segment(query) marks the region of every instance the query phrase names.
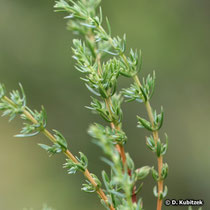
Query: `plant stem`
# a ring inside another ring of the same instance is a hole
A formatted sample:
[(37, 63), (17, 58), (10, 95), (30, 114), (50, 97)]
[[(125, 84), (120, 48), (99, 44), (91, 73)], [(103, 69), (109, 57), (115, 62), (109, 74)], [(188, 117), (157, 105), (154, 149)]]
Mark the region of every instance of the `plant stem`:
[[(109, 208), (111, 210), (115, 210), (115, 208), (111, 205), (108, 204), (108, 199), (102, 189), (97, 187), (99, 186), (97, 184), (95, 181), (88, 170), (87, 168), (83, 173), (84, 175), (91, 183), (95, 188), (97, 193), (104, 201)], [(37, 120), (25, 109), (27, 108), (24, 108), (22, 112), (27, 118), (29, 120), (34, 124), (38, 124)], [(46, 129), (44, 128), (42, 131), (42, 132), (51, 142), (55, 143), (57, 142), (55, 137)], [(75, 156), (67, 149), (67, 150), (62, 152), (71, 160), (75, 163), (79, 163)], [(3, 99), (13, 106), (16, 106), (13, 102), (12, 100), (5, 96), (4, 95)]]
[[(118, 151), (121, 157), (122, 162), (125, 167), (126, 163), (126, 158), (125, 151), (123, 145), (118, 144), (117, 143), (116, 148)], [(104, 100), (106, 101), (105, 102), (108, 110), (110, 114), (111, 116), (112, 114), (110, 107), (112, 106), (111, 99), (109, 98)], [(112, 121), (110, 124), (112, 128), (112, 129), (119, 130), (120, 130), (120, 128), (117, 124), (116, 126)]]
[[(163, 180), (161, 178), (159, 178), (158, 185), (158, 195), (157, 206), (157, 210), (161, 210), (162, 208), (162, 200), (160, 198), (160, 193), (163, 192)], [(152, 111), (152, 108), (149, 101), (146, 101), (145, 104), (149, 119), (152, 125), (153, 128), (154, 126), (154, 119)], [(158, 171), (159, 177), (160, 177), (161, 177), (161, 173), (163, 164), (163, 157), (161, 156), (157, 158), (158, 166)], [(153, 131), (153, 135), (156, 146), (159, 139), (158, 131)], [(134, 81), (138, 84), (139, 87), (143, 87), (142, 86), (139, 79), (137, 75), (133, 77)]]
[[(126, 157), (124, 147), (121, 145), (117, 144), (116, 147), (116, 148), (118, 151), (121, 157), (122, 162), (125, 167), (126, 163)], [(96, 57), (96, 61), (98, 65), (98, 74), (101, 75), (102, 73), (101, 58), (101, 54), (97, 52), (97, 48), (95, 44), (94, 52), (95, 50)], [(105, 98), (105, 103), (107, 108), (110, 115), (112, 115), (111, 106), (112, 108), (112, 102), (110, 97), (106, 99)], [(87, 37), (91, 42), (95, 43), (95, 37), (94, 32), (93, 34), (91, 30), (90, 32), (87, 36)], [(120, 128), (117, 124), (116, 126), (112, 121), (110, 124), (111, 128), (116, 130), (120, 130)]]
[[(161, 179), (159, 179), (158, 184), (158, 195), (157, 206), (157, 210), (161, 210), (162, 208), (162, 200), (160, 198), (160, 194), (163, 190), (163, 180)], [(151, 106), (149, 101), (146, 101), (145, 104), (150, 121), (152, 125), (153, 127), (154, 125), (154, 119)], [(159, 157), (158, 158), (158, 171), (159, 177), (161, 177), (161, 173), (163, 164), (163, 157), (161, 156)], [(129, 68), (129, 64), (124, 53), (121, 53), (119, 56), (123, 59), (127, 67)], [(159, 138), (158, 133), (157, 131), (153, 131), (153, 135), (155, 142), (156, 146)], [(137, 83), (139, 87), (143, 87), (142, 86), (139, 79), (137, 75), (136, 74), (133, 78), (136, 83)], [(113, 40), (111, 36), (109, 36), (109, 39), (108, 39), (111, 45), (114, 47), (113, 42)], [(101, 25), (97, 27), (103, 32), (105, 32), (104, 28)], [(133, 197), (133, 200), (135, 200), (135, 197)]]
[[(127, 163), (126, 162), (126, 157), (125, 153), (124, 146), (120, 144), (118, 144), (117, 143), (116, 148), (119, 153), (120, 154), (123, 166), (125, 167)], [(96, 58), (98, 65), (98, 72), (100, 76), (102, 73), (101, 61), (101, 57), (100, 53), (97, 53), (97, 49), (95, 49), (96, 55), (97, 55)], [(112, 104), (111, 97), (110, 97), (106, 99), (105, 98), (105, 103), (110, 115), (112, 115), (112, 111), (111, 110)], [(137, 201), (136, 192), (135, 194), (136, 186), (134, 186), (132, 192), (132, 194), (131, 199), (133, 203), (136, 203)], [(120, 126), (115, 124), (116, 123), (112, 122), (110, 124), (111, 128), (116, 130), (120, 130)], [(95, 41), (95, 39), (94, 34), (91, 34), (90, 37), (91, 40), (94, 41)], [(128, 169), (127, 173), (131, 176), (131, 171), (128, 167)]]
[[(123, 145), (116, 144), (116, 148), (121, 156), (122, 162), (125, 167), (126, 164), (126, 158), (125, 151)], [(136, 188), (136, 186), (134, 186), (132, 192), (132, 202), (135, 203), (137, 202), (137, 197), (135, 192)], [(112, 114), (110, 107), (112, 104), (110, 98), (109, 98), (105, 100), (106, 105), (110, 114)], [(101, 69), (100, 54), (96, 53), (98, 62), (100, 65), (98, 72), (100, 72)], [(120, 130), (120, 127), (112, 122), (111, 125), (111, 126), (113, 129)], [(123, 53), (119, 55), (124, 59), (124, 60), (127, 66), (129, 67), (129, 65), (126, 58), (124, 54)], [(98, 29), (104, 33), (106, 33), (106, 32), (102, 26), (100, 25), (99, 24)], [(108, 40), (113, 47), (113, 40), (111, 36), (110, 35)], [(93, 41), (95, 40), (94, 35), (93, 33), (92, 36), (89, 38)], [(131, 177), (131, 171), (132, 170), (128, 169), (128, 173)]]

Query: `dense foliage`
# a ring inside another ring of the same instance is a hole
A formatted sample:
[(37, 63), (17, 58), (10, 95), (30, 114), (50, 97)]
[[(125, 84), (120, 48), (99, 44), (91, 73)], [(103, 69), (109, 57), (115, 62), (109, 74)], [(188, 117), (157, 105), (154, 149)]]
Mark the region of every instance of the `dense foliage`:
[[(9, 115), (11, 121), (18, 114), (24, 121), (24, 125), (20, 133), (15, 137), (24, 137), (33, 136), (42, 133), (51, 140), (52, 145), (39, 144), (39, 146), (48, 152), (50, 156), (59, 153), (64, 153), (67, 158), (64, 168), (71, 174), (81, 171), (87, 179), (81, 189), (86, 192), (96, 192), (99, 196), (104, 207), (108, 209), (125, 210), (139, 210), (143, 209), (143, 204), (142, 199), (137, 196), (143, 186), (141, 182), (150, 172), (156, 183), (153, 191), (157, 201), (157, 210), (162, 210), (162, 201), (166, 197), (168, 189), (163, 183), (167, 176), (168, 172), (168, 164), (163, 162), (163, 157), (167, 151), (168, 143), (168, 138), (166, 134), (166, 143), (161, 142), (158, 132), (162, 127), (164, 116), (164, 112), (162, 106), (159, 114), (150, 106), (150, 100), (154, 92), (155, 86), (155, 73), (151, 76), (150, 74), (140, 82), (138, 75), (141, 69), (142, 63), (142, 58), (141, 51), (126, 48), (126, 34), (122, 37), (112, 37), (111, 26), (107, 17), (104, 24), (102, 10), (99, 6), (100, 0), (61, 0), (55, 3), (55, 11), (62, 11), (67, 13), (68, 29), (80, 38), (73, 40), (73, 48), (74, 58), (76, 62), (76, 69), (81, 72), (83, 81), (92, 94), (92, 101), (88, 109), (102, 117), (107, 125), (102, 125), (95, 123), (90, 126), (88, 132), (95, 142), (103, 151), (106, 156), (102, 159), (111, 167), (111, 174), (102, 170), (102, 182), (95, 174), (88, 172), (88, 158), (81, 152), (79, 152), (79, 157), (74, 156), (68, 149), (67, 140), (59, 131), (55, 130), (51, 133), (46, 129), (47, 121), (45, 109), (42, 107), (41, 111), (32, 110), (27, 106), (25, 94), (21, 85), (20, 86), (21, 91), (12, 91), (9, 98), (6, 95), (6, 90), (3, 84), (0, 85), (0, 110), (3, 110), (3, 115)], [(124, 145), (128, 140), (126, 135), (122, 128), (122, 124), (123, 112), (121, 106), (125, 98), (127, 102), (136, 101), (145, 105), (148, 115), (148, 120), (137, 115), (138, 127), (147, 129), (152, 134), (146, 138), (146, 143), (148, 147), (157, 157), (158, 164), (157, 167), (150, 166), (136, 167), (131, 157), (124, 149)], [(133, 82), (129, 88), (118, 90), (117, 85), (119, 76), (132, 78)]]

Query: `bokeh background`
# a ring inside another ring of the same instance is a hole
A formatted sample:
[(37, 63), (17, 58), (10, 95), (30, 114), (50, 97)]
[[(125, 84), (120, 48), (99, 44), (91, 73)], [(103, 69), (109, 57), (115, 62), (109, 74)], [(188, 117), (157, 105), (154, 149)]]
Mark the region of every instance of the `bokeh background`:
[[(165, 159), (170, 168), (169, 175), (166, 182), (169, 189), (168, 198), (184, 198), (202, 199), (206, 202), (203, 210), (210, 209), (210, 168), (209, 164), (210, 130), (210, 39), (210, 2), (206, 0), (160, 0), (131, 0), (104, 0), (102, 3), (104, 14), (109, 17), (112, 27), (113, 35), (122, 35), (126, 32), (129, 47), (141, 48), (143, 53), (143, 68), (140, 77), (150, 73), (155, 69), (157, 76), (157, 84), (155, 94), (152, 100), (153, 107), (159, 110), (163, 104), (166, 116), (162, 134), (165, 130), (169, 136), (169, 149)], [(73, 36), (70, 32), (65, 30), (65, 21), (62, 14), (53, 13), (53, 1), (31, 0), (1, 0), (0, 13), (0, 81), (4, 83), (9, 90), (18, 88), (18, 82), (22, 83), (25, 89), (30, 107), (38, 109), (44, 104), (48, 114), (48, 128), (60, 130), (68, 140), (71, 151), (76, 154), (80, 151), (84, 152), (89, 158), (89, 168), (100, 176), (101, 169), (107, 166), (100, 160), (101, 150), (91, 143), (91, 139), (86, 132), (89, 125), (93, 122), (100, 122), (100, 118), (83, 107), (90, 104), (90, 95), (80, 78), (81, 74), (74, 69), (74, 63), (71, 50)], [(10, 123), (4, 118), (0, 118), (0, 210), (20, 210), (31, 207), (35, 210), (41, 209), (42, 204), (46, 203), (58, 210), (94, 210), (103, 209), (97, 199), (95, 194), (84, 194), (80, 189), (84, 179), (82, 174), (68, 175), (62, 167), (65, 158), (61, 155), (49, 158), (45, 151), (38, 147), (37, 143), (47, 143), (48, 141), (42, 136), (25, 139), (16, 139), (12, 136), (18, 133), (21, 126), (21, 121), (17, 120)], [(145, 136), (149, 133), (136, 127), (136, 114), (145, 115), (145, 107), (141, 104), (135, 103), (123, 104), (124, 117), (123, 126), (129, 139), (126, 148), (133, 158), (137, 167), (145, 165), (156, 165), (156, 158), (145, 146)], [(156, 201), (152, 192), (154, 182), (150, 176), (145, 180), (141, 196), (143, 196), (145, 209), (155, 209)], [(132, 80), (120, 79), (120, 87), (127, 87)], [(164, 207), (164, 209), (188, 209), (185, 207)]]

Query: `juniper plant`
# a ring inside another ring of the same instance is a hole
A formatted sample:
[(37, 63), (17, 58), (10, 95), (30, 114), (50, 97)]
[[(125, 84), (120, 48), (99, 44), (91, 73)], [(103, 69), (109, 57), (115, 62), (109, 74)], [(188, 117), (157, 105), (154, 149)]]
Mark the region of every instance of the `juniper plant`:
[[(88, 89), (93, 94), (91, 103), (88, 109), (101, 116), (111, 126), (106, 126), (95, 123), (90, 126), (88, 132), (95, 142), (103, 151), (106, 156), (103, 160), (111, 167), (111, 175), (109, 176), (107, 172), (102, 171), (102, 178), (105, 189), (102, 189), (102, 184), (98, 177), (88, 171), (88, 159), (83, 153), (79, 152), (79, 157), (74, 156), (68, 149), (66, 138), (58, 131), (54, 129), (52, 133), (46, 129), (47, 119), (45, 110), (43, 106), (40, 112), (31, 110), (27, 105), (25, 94), (20, 84), (20, 91), (14, 91), (10, 93), (10, 97), (7, 97), (4, 85), (0, 85), (0, 110), (3, 110), (3, 115), (9, 115), (11, 121), (18, 113), (24, 121), (24, 126), (17, 137), (35, 136), (39, 133), (43, 133), (53, 144), (49, 146), (40, 143), (39, 146), (48, 152), (50, 156), (59, 153), (63, 153), (67, 158), (64, 168), (67, 168), (69, 174), (73, 174), (80, 170), (86, 178), (86, 183), (82, 185), (82, 190), (86, 192), (96, 192), (99, 196), (103, 205), (106, 209), (117, 210), (139, 210), (143, 209), (143, 203), (141, 198), (137, 199), (137, 195), (140, 191), (143, 184), (137, 185), (139, 180), (143, 180), (151, 171), (153, 177), (157, 184), (154, 188), (154, 194), (157, 198), (157, 210), (162, 210), (162, 202), (167, 194), (167, 189), (163, 182), (167, 176), (168, 172), (168, 164), (163, 162), (163, 157), (167, 151), (168, 143), (168, 138), (166, 134), (166, 143), (162, 143), (159, 137), (158, 130), (162, 127), (164, 114), (162, 107), (160, 115), (151, 107), (150, 100), (154, 92), (155, 86), (155, 72), (152, 77), (150, 74), (140, 82), (138, 75), (141, 69), (142, 63), (141, 51), (130, 49), (128, 55), (126, 52), (126, 36), (120, 37), (112, 37), (111, 28), (108, 18), (105, 19), (107, 31), (104, 27), (102, 10), (99, 6), (101, 0), (58, 0), (55, 5), (55, 11), (62, 11), (67, 13), (65, 19), (69, 19), (66, 27), (81, 38), (73, 40), (73, 57), (76, 61), (76, 69), (80, 71), (83, 75), (82, 79)], [(157, 171), (154, 167), (146, 166), (136, 168), (132, 159), (129, 154), (125, 152), (124, 146), (127, 141), (127, 137), (122, 127), (122, 121), (123, 113), (121, 107), (124, 97), (128, 101), (135, 101), (145, 104), (146, 110), (148, 114), (148, 120), (137, 115), (138, 127), (147, 129), (153, 134), (145, 139), (148, 147), (157, 157)], [(133, 84), (128, 88), (116, 91), (119, 76), (124, 76), (133, 79)]]

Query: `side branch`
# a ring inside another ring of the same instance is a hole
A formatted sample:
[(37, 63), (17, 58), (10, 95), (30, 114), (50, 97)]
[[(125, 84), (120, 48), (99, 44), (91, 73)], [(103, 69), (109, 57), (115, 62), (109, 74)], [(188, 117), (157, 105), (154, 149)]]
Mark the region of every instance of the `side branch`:
[[(100, 197), (105, 203), (109, 208), (111, 210), (115, 210), (115, 208), (111, 205), (108, 203), (108, 199), (102, 189), (98, 187), (97, 183), (95, 181), (91, 175), (87, 168), (83, 173), (84, 175), (90, 182), (94, 187), (95, 188), (97, 193)], [(51, 142), (55, 143), (57, 142), (55, 137), (46, 129), (45, 128), (41, 131)], [(27, 118), (29, 120), (34, 124), (37, 124), (38, 126), (38, 121), (32, 116), (30, 112), (28, 112), (24, 107), (23, 112), (23, 113)], [(75, 156), (67, 149), (68, 150), (64, 151), (63, 152), (67, 158), (71, 160), (75, 163), (77, 164), (79, 163)], [(4, 96), (3, 99), (4, 100), (8, 103), (13, 106), (16, 106), (11, 99), (10, 99), (6, 96)]]
[[(161, 177), (161, 175), (163, 164), (163, 157), (161, 154), (160, 157), (157, 158), (158, 166), (158, 172), (159, 178), (158, 183), (158, 195), (157, 206), (157, 210), (161, 210), (162, 208), (162, 199), (160, 199), (160, 195), (163, 191), (163, 181), (160, 177)], [(148, 116), (151, 123), (152, 127), (154, 127), (154, 119), (152, 111), (152, 108), (149, 101), (146, 101), (145, 104)], [(153, 133), (153, 137), (155, 142), (156, 147), (159, 139), (159, 135), (157, 130), (156, 130), (151, 133)], [(142, 86), (139, 79), (137, 75), (133, 78), (140, 88), (142, 87)]]

